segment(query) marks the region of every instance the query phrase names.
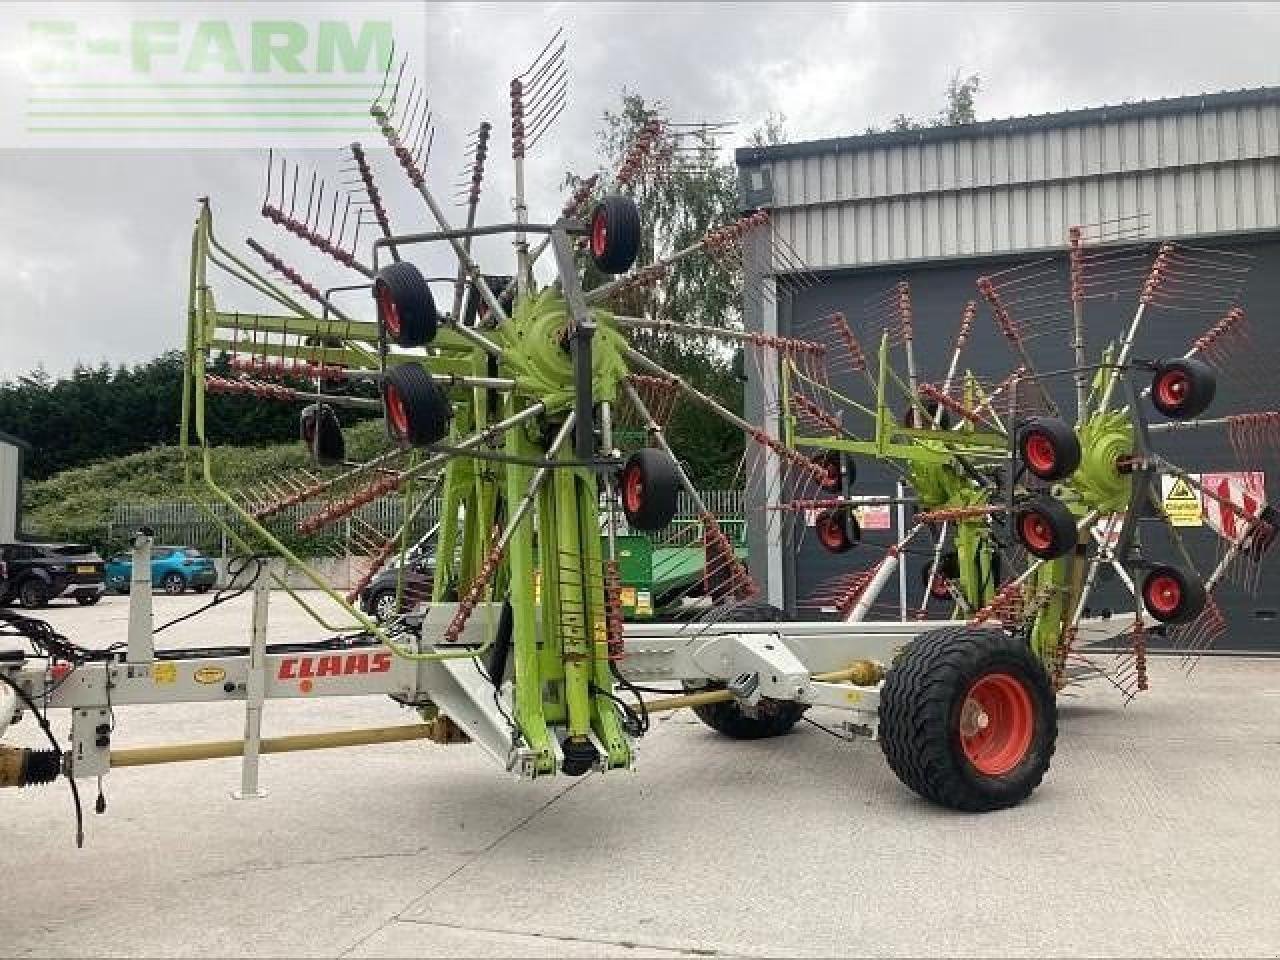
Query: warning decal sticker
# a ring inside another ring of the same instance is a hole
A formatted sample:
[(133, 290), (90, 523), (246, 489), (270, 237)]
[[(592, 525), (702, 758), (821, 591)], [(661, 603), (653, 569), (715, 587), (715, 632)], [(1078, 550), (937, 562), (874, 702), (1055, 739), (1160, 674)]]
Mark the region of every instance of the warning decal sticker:
[(1184, 476), (1162, 476), (1162, 508), (1174, 527), (1197, 527), (1203, 524), (1203, 508), (1199, 493)]

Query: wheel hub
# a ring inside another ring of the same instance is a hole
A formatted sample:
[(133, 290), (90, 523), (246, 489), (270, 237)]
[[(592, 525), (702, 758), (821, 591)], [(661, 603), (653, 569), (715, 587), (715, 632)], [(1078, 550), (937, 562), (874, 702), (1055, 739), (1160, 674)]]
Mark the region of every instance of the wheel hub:
[(1057, 462), (1057, 452), (1051, 440), (1043, 434), (1035, 433), (1026, 438), (1026, 460), (1031, 468), (1040, 473), (1047, 473), (1053, 470)]
[(959, 736), (965, 756), (978, 773), (988, 776), (1002, 776), (1013, 770), (1026, 758), (1031, 746), (1035, 725), (1035, 713), (1030, 694), (1022, 681), (1010, 673), (991, 673), (979, 677), (970, 688), (960, 711)]
[(961, 737), (971, 738), (989, 726), (990, 718), (977, 700), (970, 698), (965, 701), (962, 711), (960, 723)]

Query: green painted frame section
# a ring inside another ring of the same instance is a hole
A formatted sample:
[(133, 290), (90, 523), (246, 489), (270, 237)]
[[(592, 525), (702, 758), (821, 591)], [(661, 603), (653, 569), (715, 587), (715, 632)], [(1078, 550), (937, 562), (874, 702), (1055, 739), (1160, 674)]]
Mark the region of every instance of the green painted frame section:
[[(876, 376), (870, 379), (876, 400), (870, 408), (805, 375), (788, 359), (782, 365), (782, 422), (784, 443), (794, 448), (820, 448), (904, 463), (926, 511), (980, 504), (983, 498), (963, 472), (955, 468), (957, 457), (1008, 460), (1012, 451), (1008, 435), (979, 431), (966, 421), (956, 429), (911, 428), (898, 423), (887, 399), (891, 385), (920, 407), (890, 366), (887, 334), (880, 341)], [(1082, 451), (1081, 465), (1069, 480), (1054, 489), (1078, 518), (1097, 512), (1125, 510), (1132, 489), (1130, 479), (1116, 469), (1117, 459), (1133, 449), (1133, 425), (1124, 410), (1092, 415), (1077, 429)], [(1030, 644), (1047, 668), (1053, 669), (1063, 633), (1068, 627), (1080, 596), (1086, 544), (1093, 534), (1086, 530), (1072, 555), (1040, 563), (1030, 579), (1032, 594), (1044, 598), (1030, 620)], [(959, 566), (959, 590), (972, 609), (986, 607), (995, 597), (995, 545), (983, 520), (957, 520), (955, 538)], [(874, 422), (873, 438), (860, 440), (851, 436), (802, 436), (790, 402), (792, 380), (823, 393)], [(971, 405), (979, 399), (972, 374), (965, 374), (966, 393)]]
[[(334, 590), (219, 484), (210, 459), (205, 428), (205, 374), (211, 357), (220, 350), (278, 360), (294, 357), (296, 350), (278, 341), (281, 334), (341, 341), (341, 345), (308, 349), (308, 360), (374, 371), (399, 363), (417, 363), (437, 374), (515, 379), (515, 391), (459, 386), (449, 388), (454, 414), (449, 440), (454, 443), (542, 401), (554, 415), (566, 413), (572, 402), (572, 370), (559, 338), (567, 315), (563, 297), (551, 287), (517, 302), (510, 322), (496, 332), (505, 356), (497, 365), (483, 350), (451, 329), (442, 328), (425, 354), (383, 352), (377, 324), (319, 317), (218, 243), (208, 202), (202, 200), (192, 237), (181, 426), (184, 479), (193, 499), (241, 551), (277, 554), (351, 618), (348, 624), (330, 623), (280, 576), (272, 576), (326, 631), (368, 631), (399, 656), (415, 661), (478, 658), (491, 648), (497, 631), (489, 629), (482, 645), (455, 649), (413, 649), (398, 641)], [(608, 659), (597, 478), (590, 469), (570, 465), (571, 455), (563, 450), (557, 455), (566, 465), (551, 469), (534, 495), (535, 509), (525, 511), (511, 530), (500, 568), (481, 593), (480, 602), (504, 595), (512, 607), (513, 718), (519, 740), (535, 754), (535, 774), (554, 773), (558, 755), (551, 729), (563, 727), (569, 739), (594, 738), (604, 749), (605, 767), (630, 767), (634, 753), (612, 698), (616, 686)], [(433, 602), (442, 602), (455, 590), (462, 595), (475, 583), (492, 551), (499, 526), (527, 496), (536, 468), (511, 460), (500, 462), (462, 455), (448, 458), (443, 468), (442, 501)], [(593, 346), (593, 393), (611, 401), (628, 369), (621, 352), (625, 342), (606, 311), (594, 310), (598, 326)], [(244, 313), (217, 310), (209, 280), (210, 263), (290, 312)], [(508, 457), (537, 460), (547, 455), (534, 426), (526, 422), (504, 432), (497, 448)], [(415, 452), (399, 490), (409, 513), (419, 466)], [(212, 499), (229, 506), (240, 528), (229, 525), (207, 506)], [(219, 334), (228, 329), (263, 334), (242, 341)], [(398, 546), (402, 558), (409, 545), (403, 529)], [(541, 603), (534, 579), (541, 567)]]

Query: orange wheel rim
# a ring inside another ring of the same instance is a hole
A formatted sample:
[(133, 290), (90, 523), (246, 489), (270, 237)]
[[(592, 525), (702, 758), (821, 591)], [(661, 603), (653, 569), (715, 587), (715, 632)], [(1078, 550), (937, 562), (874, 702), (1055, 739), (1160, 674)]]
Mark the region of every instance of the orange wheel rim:
[(1166, 617), (1174, 615), (1183, 602), (1183, 592), (1182, 585), (1176, 577), (1166, 574), (1159, 574), (1150, 578), (1144, 588), (1145, 603), (1154, 615)]
[(387, 333), (393, 338), (398, 338), (401, 331), (401, 323), (397, 306), (385, 283), (379, 283), (376, 288), (376, 299), (380, 318)]
[(1156, 381), (1154, 391), (1162, 406), (1174, 410), (1181, 408), (1186, 402), (1191, 380), (1186, 373), (1180, 370), (1172, 370), (1164, 373)]
[(1057, 462), (1057, 451), (1052, 441), (1042, 433), (1034, 432), (1027, 436), (1024, 446), (1024, 456), (1029, 469), (1038, 474), (1046, 474), (1054, 472)]
[(623, 499), (626, 510), (634, 515), (643, 509), (644, 502), (644, 480), (641, 470), (637, 468), (632, 468), (625, 473), (623, 480)]
[(978, 678), (969, 689), (961, 708), (960, 729), (960, 742), (967, 760), (980, 773), (987, 776), (1001, 776), (1013, 770), (1026, 758), (1032, 743), (1035, 725), (1035, 710), (1030, 693), (1022, 681), (1009, 673), (990, 673)]
[(388, 420), (394, 432), (401, 437), (407, 437), (409, 433), (409, 423), (406, 409), (399, 391), (393, 386), (387, 386), (385, 393), (385, 403)]
[(1019, 527), (1023, 542), (1033, 550), (1045, 551), (1051, 548), (1053, 544), (1053, 534), (1051, 526), (1043, 515), (1037, 512), (1029, 512), (1022, 517)]
[(817, 524), (817, 532), (819, 540), (824, 547), (834, 550), (845, 545), (845, 536), (837, 517), (828, 515), (820, 519)]
[(607, 243), (607, 226), (605, 214), (601, 210), (593, 219), (591, 227), (591, 245), (592, 253), (596, 258), (604, 256)]

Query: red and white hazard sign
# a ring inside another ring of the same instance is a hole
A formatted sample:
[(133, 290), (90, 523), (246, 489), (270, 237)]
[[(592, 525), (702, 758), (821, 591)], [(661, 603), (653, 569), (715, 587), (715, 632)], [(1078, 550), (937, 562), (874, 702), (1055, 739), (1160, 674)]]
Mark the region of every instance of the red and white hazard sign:
[(1202, 497), (1205, 522), (1221, 536), (1233, 543), (1239, 543), (1249, 531), (1249, 520), (1258, 515), (1266, 505), (1264, 486), (1264, 473), (1260, 471), (1234, 471), (1236, 472), (1204, 473), (1199, 476), (1204, 492)]

